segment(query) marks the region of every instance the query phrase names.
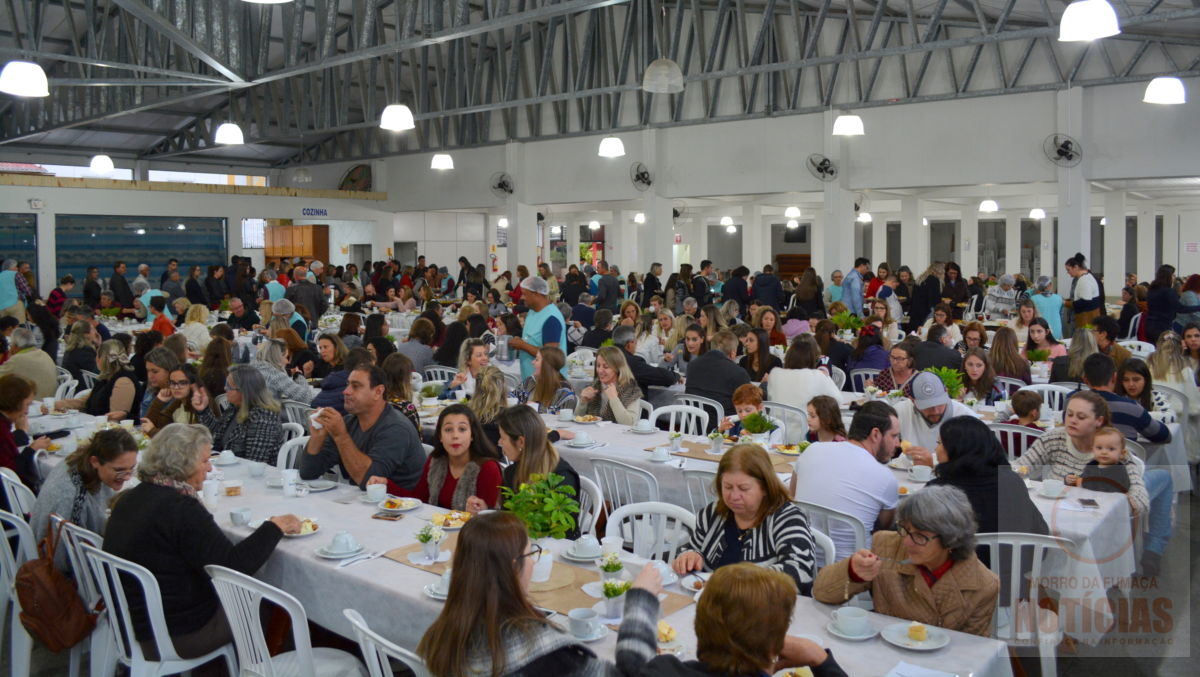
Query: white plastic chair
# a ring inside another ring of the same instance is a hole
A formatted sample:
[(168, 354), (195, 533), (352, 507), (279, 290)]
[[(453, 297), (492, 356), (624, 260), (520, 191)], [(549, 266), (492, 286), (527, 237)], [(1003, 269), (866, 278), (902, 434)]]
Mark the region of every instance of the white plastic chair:
[(860, 369), (851, 369), (850, 374), (851, 391), (862, 393), (865, 392), (865, 381), (868, 379), (875, 379), (881, 370), (862, 368)]
[(1147, 460), (1147, 450), (1141, 443), (1135, 440), (1125, 439), (1126, 450), (1132, 462), (1140, 462), (1144, 466)]
[[(1061, 549), (1065, 552), (1074, 552), (1074, 546), (1070, 541), (1052, 536), (1021, 533), (981, 533), (976, 535), (978, 547), (988, 549), (991, 572), (1009, 578), (1007, 587), (1002, 584), (1000, 594), (1007, 598), (998, 600), (996, 617), (993, 626), (992, 637), (1006, 643), (1011, 647), (1036, 646), (1039, 654), (1042, 676), (1051, 677), (1057, 675), (1055, 658), (1056, 648), (1063, 638), (1063, 630), (1054, 611), (1039, 608), (1037, 582), (1042, 580), (1043, 559), (1048, 550)], [(1022, 562), (1030, 563), (1032, 567), (1027, 577), (1022, 570)], [(1053, 628), (1051, 632), (1044, 632), (1042, 628)], [(1008, 621), (1004, 622), (1003, 615), (1009, 615)]]
[(9, 468), (0, 468), (0, 478), (10, 511), (20, 515), (28, 515), (32, 513), (36, 498), (32, 490), (23, 483), (15, 471)]
[(603, 492), (598, 484), (585, 476), (580, 476), (580, 494), (577, 498), (580, 508), (577, 517), (577, 525), (581, 534), (589, 534), (596, 535), (596, 525), (604, 506)]
[(70, 371), (62, 367), (56, 367), (56, 383), (60, 385), (74, 378)]
[(1143, 314), (1139, 312), (1132, 317), (1129, 326), (1129, 330), (1126, 336), (1122, 337), (1122, 340), (1137, 340), (1138, 334), (1143, 317)]
[(709, 416), (704, 410), (691, 406), (679, 404), (673, 404), (654, 409), (649, 416), (651, 421), (656, 427), (661, 417), (668, 417), (667, 430), (671, 432), (677, 432), (687, 435), (702, 435), (708, 430)]
[(305, 429), (300, 423), (286, 422), (282, 424), (283, 436), (284, 442), (286, 442), (304, 435)]
[(815, 566), (818, 569), (826, 565), (837, 561), (837, 554), (835, 545), (831, 537), (820, 530), (810, 526), (809, 530), (814, 544), (819, 553), (816, 557)]
[(1117, 343), (1131, 351), (1133, 357), (1145, 360), (1156, 351), (1156, 346), (1150, 343), (1138, 340), (1119, 340)]
[(1006, 399), (1011, 397), (1016, 392), (1026, 386), (1025, 382), (1019, 379), (1009, 377), (997, 376), (995, 379), (995, 385), (1001, 389)]
[(789, 444), (796, 444), (805, 440), (808, 432), (807, 412), (798, 407), (772, 401), (763, 401), (764, 413), (768, 416), (782, 422), (784, 426), (784, 443)]
[[(58, 547), (65, 548), (78, 592), (86, 608), (95, 609), (100, 606), (101, 596), (100, 589), (79, 545), (86, 544), (98, 548), (102, 547), (103, 539), (97, 534), (83, 527), (68, 521), (56, 514), (50, 514), (50, 529), (57, 529), (60, 522), (64, 522)], [(84, 647), (89, 650), (90, 677), (111, 677), (115, 674), (117, 647), (107, 613), (104, 609), (100, 609), (95, 628), (88, 642), (81, 642), (70, 650), (69, 677), (78, 677)]]
[(3, 623), (7, 620), (11, 625), (9, 653), (13, 677), (25, 677), (29, 676), (33, 641), (19, 620), (21, 609), (19, 601), (14, 593), (13, 584), (17, 571), (21, 565), (37, 557), (32, 529), (21, 516), (5, 511), (0, 511), (0, 525), (10, 540), (4, 547), (0, 547), (0, 639), (3, 634)]
[[(197, 658), (189, 659), (180, 658), (167, 629), (160, 588), (152, 573), (143, 567), (89, 545), (81, 544), (81, 548), (97, 581), (114, 629), (114, 636), (117, 642), (119, 663), (129, 666), (131, 677), (157, 677), (189, 671), (219, 657), (225, 661), (230, 675), (239, 674), (234, 645), (227, 644)], [(135, 640), (135, 629), (126, 587), (134, 584), (141, 588), (144, 609), (149, 621), (153, 643), (160, 658), (155, 661), (147, 658), (140, 642)]]
[(647, 471), (624, 463), (607, 459), (593, 458), (592, 463), (598, 486), (609, 510), (615, 510), (625, 505), (643, 501), (658, 501), (660, 496), (658, 483), (654, 475)]
[(79, 383), (74, 379), (67, 379), (67, 380), (59, 383), (56, 389), (54, 398), (57, 400), (70, 399), (74, 397), (75, 390)]
[(421, 658), (412, 652), (405, 649), (384, 638), (370, 628), (357, 610), (344, 608), (343, 613), (350, 623), (362, 654), (366, 660), (369, 677), (393, 677), (393, 671), (388, 659), (395, 659), (400, 662), (413, 673), (414, 677), (432, 677)]
[(502, 375), (505, 382), (506, 386), (510, 391), (521, 387), (522, 381), (518, 375), (507, 372), (502, 372)]
[(1019, 457), (1023, 455), (1033, 443), (1043, 435), (1046, 431), (1021, 425), (1001, 423), (994, 423), (989, 426), (997, 440), (1006, 448), (1009, 464), (1016, 464)]
[(310, 438), (309, 436), (301, 436), (285, 441), (278, 451), (276, 467), (281, 471), (297, 467), (297, 459), (302, 450), (306, 448)]
[(686, 545), (695, 527), (695, 515), (683, 508), (671, 504), (654, 501), (628, 504), (610, 514), (608, 520), (608, 534), (620, 533), (627, 543), (632, 544), (632, 551), (636, 556), (668, 562), (673, 561), (681, 548)]
[(1078, 390), (1090, 390), (1090, 387), (1081, 382), (1075, 382), (1068, 381), (1064, 382), (1052, 382), (1049, 384), (1064, 388), (1072, 392), (1072, 393)]
[[(594, 367), (597, 351), (596, 349), (582, 346), (578, 346), (569, 356), (575, 358), (575, 361), (578, 361), (587, 369)], [(569, 359), (568, 363), (574, 361)]]
[(444, 382), (452, 380), (454, 376), (458, 374), (458, 369), (439, 365), (427, 366), (424, 370), (423, 377), (426, 382)]
[(316, 410), (305, 403), (298, 401), (284, 399), (281, 404), (284, 421), (294, 423), (301, 425), (304, 430), (308, 430), (309, 422), (309, 416)]
[(713, 399), (696, 395), (682, 394), (677, 396), (673, 404), (680, 405), (691, 406), (701, 410), (708, 414), (713, 427), (710, 429), (706, 423), (701, 434), (706, 434), (717, 427), (719, 423), (727, 414), (724, 409), (722, 404)]
[(714, 484), (716, 476), (716, 471), (693, 469), (684, 469), (682, 473), (685, 480), (689, 505), (692, 512), (696, 514), (714, 500)]
[(1185, 394), (1172, 387), (1158, 384), (1154, 384), (1152, 390), (1162, 395), (1175, 415), (1186, 428), (1187, 418), (1189, 414), (1188, 398)]
[(97, 373), (85, 370), (81, 370), (80, 372), (83, 384), (89, 390), (94, 388), (95, 382), (99, 377)]
[(1041, 395), (1045, 406), (1051, 410), (1056, 412), (1060, 412), (1064, 411), (1067, 398), (1074, 392), (1063, 387), (1047, 384), (1024, 385), (1020, 390), (1036, 392)]
[(828, 365), (830, 376), (838, 390), (843, 390), (845, 386), (847, 378), (846, 372), (834, 365)]
[[(338, 649), (312, 647), (308, 628), (307, 617), (302, 605), (294, 596), (245, 574), (217, 565), (206, 565), (205, 570), (210, 576), (231, 628), (243, 673), (273, 677), (367, 677), (364, 667), (354, 655)], [(271, 656), (263, 630), (265, 624), (261, 614), (263, 600), (282, 608), (290, 618), (294, 650)]]
[(636, 404), (638, 411), (638, 419), (644, 419), (651, 420), (654, 409), (653, 405), (643, 399), (639, 399)]
[(816, 529), (827, 535), (832, 533), (833, 528), (848, 528), (854, 535), (854, 552), (869, 548), (869, 540), (866, 526), (856, 517), (847, 513), (814, 503), (795, 499), (794, 503), (805, 513), (810, 530)]

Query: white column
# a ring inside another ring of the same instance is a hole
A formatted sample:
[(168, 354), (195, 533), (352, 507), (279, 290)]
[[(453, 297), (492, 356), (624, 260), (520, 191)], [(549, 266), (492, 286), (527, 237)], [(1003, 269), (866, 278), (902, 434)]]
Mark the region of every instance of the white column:
[(1055, 263), (1054, 259), (1055, 247), (1053, 228), (1054, 215), (1048, 214), (1040, 223), (1039, 260), (1039, 275), (1054, 277)]
[(517, 143), (507, 143), (506, 148), (506, 169), (513, 178), (515, 190), (507, 199), (504, 212), (508, 220), (507, 269), (515, 272), (517, 265), (524, 264), (532, 271), (536, 268), (538, 251), (536, 234), (537, 220), (537, 208), (525, 201), (526, 187), (524, 171), (524, 145)]
[(763, 266), (771, 262), (770, 243), (770, 230), (769, 219), (763, 216), (763, 207), (758, 204), (749, 204), (742, 207), (740, 234), (742, 241), (742, 263), (752, 271), (761, 271)]
[[(1071, 280), (1061, 263), (1080, 251), (1091, 263), (1090, 192), (1085, 172), (1091, 169), (1089, 156), (1085, 155), (1083, 161), (1075, 167), (1059, 167), (1057, 171), (1058, 185), (1058, 259), (1052, 269), (1057, 271), (1057, 287), (1064, 296), (1069, 292)], [(1078, 87), (1056, 93), (1057, 111), (1057, 129), (1077, 136), (1083, 129), (1083, 89)]]
[[(657, 262), (664, 266), (664, 275), (669, 275), (671, 271), (676, 269), (673, 263), (673, 206), (671, 200), (649, 192), (642, 200), (641, 208), (647, 221), (638, 227), (645, 243), (645, 262), (639, 272), (647, 272), (652, 263)], [(665, 283), (665, 278), (661, 281)]]
[(1180, 249), (1181, 245), (1180, 230), (1181, 210), (1177, 207), (1168, 207), (1164, 213), (1162, 237), (1162, 258), (1160, 265), (1167, 264), (1175, 266), (1179, 270), (1180, 268)]
[(835, 114), (831, 111), (825, 111), (824, 116), (825, 155), (836, 159), (837, 165), (842, 168), (836, 181), (824, 183), (824, 199), (821, 211), (812, 215), (812, 264), (828, 285), (831, 272), (836, 269), (847, 271), (852, 267), (856, 252), (854, 233), (855, 229), (854, 194), (849, 188), (849, 149), (844, 137), (833, 137), (831, 132)]
[(1005, 214), (1005, 261), (1004, 270), (998, 272), (1002, 274), (1015, 274), (1020, 272), (1021, 213), (1008, 210)]
[(1178, 257), (1177, 274), (1188, 275), (1200, 269), (1200, 238), (1200, 211), (1190, 210), (1180, 212), (1179, 216), (1178, 237), (1179, 244), (1177, 248)]
[(690, 243), (690, 261), (695, 272), (698, 272), (702, 261), (708, 258), (708, 240), (709, 226), (719, 224), (720, 216), (713, 217), (706, 215), (701, 215), (692, 221), (684, 237), (685, 243)]
[[(968, 278), (978, 273), (979, 224), (977, 205), (972, 203), (961, 210), (957, 236), (959, 256), (959, 263), (964, 278)], [(919, 276), (923, 270), (913, 268), (914, 274)]]
[[(371, 253), (371, 261), (385, 260), (389, 248), (393, 247), (395, 240), (395, 225), (393, 219), (381, 219), (374, 222), (372, 230)], [(355, 262), (360, 265), (362, 262)]]
[[(900, 265), (908, 265), (915, 275), (919, 275), (929, 265), (931, 257), (930, 242), (930, 228), (923, 225), (924, 209), (923, 201), (916, 197), (904, 197), (901, 201), (901, 235), (900, 262), (893, 262), (893, 271)], [(885, 260), (886, 251), (878, 260)]]
[(872, 272), (876, 269), (880, 262), (885, 261), (887, 257), (887, 231), (888, 221), (896, 218), (896, 214), (878, 213), (872, 213), (873, 221), (870, 225), (870, 256)]
[(580, 242), (579, 225), (579, 218), (577, 214), (571, 213), (557, 216), (563, 225), (564, 231), (564, 239), (567, 244), (566, 266), (569, 268), (571, 264), (577, 264), (579, 257), (579, 246)]
[[(58, 280), (56, 249), (55, 215), (44, 210), (39, 210), (36, 215), (36, 264), (38, 284), (38, 290), (44, 299), (57, 284)], [(101, 271), (101, 276), (105, 278), (104, 264), (97, 264)], [(77, 280), (77, 287), (82, 290), (84, 280)], [(240, 239), (240, 226), (237, 234)]]
[(631, 262), (628, 257), (631, 251), (627, 235), (627, 224), (625, 218), (625, 213), (621, 210), (617, 209), (609, 212), (602, 212), (600, 221), (607, 226), (605, 232), (605, 259), (609, 264), (618, 266), (622, 276), (627, 275)]
[(1136, 204), (1137, 227), (1137, 243), (1135, 272), (1139, 281), (1152, 281), (1157, 266), (1156, 237), (1156, 213), (1155, 204), (1148, 202), (1140, 202)]
[(1126, 193), (1122, 191), (1116, 191), (1105, 194), (1105, 216), (1108, 225), (1103, 228), (1104, 250), (1103, 271), (1106, 295), (1110, 299), (1120, 299), (1120, 290), (1124, 283), (1126, 263)]

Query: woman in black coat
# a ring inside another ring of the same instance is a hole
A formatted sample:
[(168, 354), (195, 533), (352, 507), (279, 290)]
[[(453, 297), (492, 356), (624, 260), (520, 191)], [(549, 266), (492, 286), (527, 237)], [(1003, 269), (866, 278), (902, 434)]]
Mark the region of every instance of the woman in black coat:
[(210, 301), (204, 285), (200, 278), (201, 267), (197, 265), (193, 265), (190, 270), (188, 278), (185, 284), (185, 290), (186, 298), (194, 305), (201, 305), (208, 306)]
[(941, 272), (935, 264), (928, 268), (916, 285), (912, 293), (912, 298), (909, 323), (907, 330), (911, 332), (921, 327), (929, 316), (935, 306), (940, 303), (943, 295), (941, 281), (938, 276)]

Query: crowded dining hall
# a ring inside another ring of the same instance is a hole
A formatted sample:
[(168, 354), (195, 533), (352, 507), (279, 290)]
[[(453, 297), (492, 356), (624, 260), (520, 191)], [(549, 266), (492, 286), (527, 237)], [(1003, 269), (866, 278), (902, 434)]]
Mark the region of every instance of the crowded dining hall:
[(221, 0), (146, 4), (121, 0), (97, 6), (34, 2), (0, 17), (0, 522), (8, 538), (0, 553), (0, 671), (20, 677), (132, 675), (774, 677), (898, 677), (1188, 674), (1195, 534), (1191, 498), (1200, 478), (1200, 186), (1188, 161), (1199, 153), (1193, 88), (1200, 10), (1185, 3), (936, 4), (664, 3), (640, 0), (484, 3)]

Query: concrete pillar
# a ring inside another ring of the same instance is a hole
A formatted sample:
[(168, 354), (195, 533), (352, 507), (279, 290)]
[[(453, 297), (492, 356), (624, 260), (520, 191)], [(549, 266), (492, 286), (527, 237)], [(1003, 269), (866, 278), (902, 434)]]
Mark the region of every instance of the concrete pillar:
[(1180, 267), (1180, 230), (1181, 210), (1177, 207), (1168, 207), (1164, 212), (1162, 236), (1162, 257), (1160, 265), (1167, 264), (1175, 266), (1179, 271)]
[(606, 212), (601, 212), (600, 222), (605, 225), (605, 259), (611, 264), (619, 266), (622, 277), (626, 275), (632, 263), (630, 256), (631, 249), (627, 232), (627, 224), (624, 210), (617, 209)]
[(872, 213), (873, 221), (870, 225), (870, 252), (869, 257), (873, 273), (881, 261), (885, 261), (887, 256), (887, 231), (888, 221), (896, 218), (896, 214), (878, 213)]
[[(1084, 254), (1091, 264), (1090, 191), (1086, 175), (1090, 168), (1090, 157), (1085, 155), (1082, 162), (1074, 167), (1061, 167), (1057, 168), (1058, 188), (1058, 245), (1057, 250), (1058, 260), (1054, 261), (1053, 269), (1057, 271), (1057, 287), (1064, 296), (1070, 291), (1071, 278), (1066, 274), (1062, 262), (1079, 252)], [(1056, 93), (1057, 113), (1057, 129), (1076, 136), (1083, 128), (1083, 89), (1078, 87)]]
[(1140, 202), (1136, 205), (1137, 225), (1137, 240), (1136, 263), (1135, 271), (1139, 281), (1152, 281), (1157, 265), (1157, 248), (1156, 211), (1154, 203)]
[(849, 146), (845, 137), (832, 137), (832, 126), (835, 115), (833, 111), (825, 111), (824, 116), (824, 150), (827, 157), (836, 158), (837, 165), (842, 168), (836, 181), (824, 183), (824, 199), (821, 211), (812, 215), (812, 265), (828, 284), (831, 272), (836, 269), (849, 270), (856, 255), (855, 238), (850, 236), (855, 230), (854, 194), (849, 188)]
[[(42, 298), (47, 297), (50, 291), (54, 289), (58, 281), (56, 249), (55, 215), (44, 210), (38, 210), (36, 216), (36, 259), (35, 266), (37, 271), (38, 291)], [(101, 277), (111, 276), (111, 262), (96, 263), (100, 270)], [(77, 280), (77, 288), (82, 289), (84, 280)], [(109, 266), (109, 270), (105, 272), (105, 263)], [(239, 241), (241, 235), (239, 226), (238, 231)]]
[(573, 264), (577, 264), (579, 257), (579, 248), (580, 240), (579, 219), (578, 215), (573, 213), (560, 215), (559, 219), (563, 225), (564, 231), (564, 238), (567, 243), (567, 247), (566, 264), (568, 268)]
[(743, 205), (740, 232), (742, 240), (742, 263), (752, 271), (761, 271), (764, 265), (771, 263), (770, 238), (770, 218), (764, 217), (762, 205), (756, 204)]
[[(923, 201), (916, 197), (903, 197), (901, 201), (901, 255), (899, 264), (908, 265), (915, 275), (919, 275), (930, 263), (930, 229), (923, 225), (924, 210)], [(886, 257), (886, 248), (881, 256), (877, 257), (880, 261)], [(893, 270), (898, 266), (893, 265)]]
[(1103, 268), (1106, 296), (1110, 299), (1120, 299), (1120, 290), (1123, 285), (1125, 273), (1126, 235), (1126, 193), (1122, 191), (1116, 191), (1105, 194), (1105, 209), (1104, 214), (1108, 224), (1103, 228), (1104, 247)]
[(1179, 212), (1178, 233), (1178, 246), (1174, 248), (1178, 253), (1177, 274), (1184, 276), (1189, 275), (1200, 269), (1200, 211), (1191, 209)]
[(1021, 213), (1009, 210), (1005, 215), (1005, 262), (1004, 269), (997, 272), (1002, 273), (1015, 274), (1020, 272), (1021, 234)]
[(1054, 278), (1055, 262), (1055, 246), (1053, 229), (1054, 215), (1048, 215), (1040, 221), (1039, 262), (1039, 276), (1044, 275)]
[(148, 160), (135, 160), (132, 167), (132, 179), (136, 181), (145, 181), (149, 180), (149, 174), (150, 164)]
[(676, 269), (673, 260), (673, 242), (674, 238), (672, 202), (668, 199), (647, 191), (647, 195), (643, 198), (641, 208), (647, 221), (638, 227), (645, 243), (645, 264), (639, 272), (649, 271), (649, 265), (655, 262), (663, 264), (665, 276)]
[(524, 144), (510, 143), (506, 145), (506, 169), (513, 178), (515, 190), (507, 199), (503, 214), (508, 220), (507, 269), (515, 271), (517, 265), (524, 264), (532, 271), (536, 268), (538, 252), (537, 237), (537, 208), (525, 201), (526, 185), (524, 178)]
[[(977, 274), (979, 269), (978, 261), (979, 221), (976, 204), (971, 204), (961, 210), (957, 235), (959, 258), (958, 263), (962, 270), (962, 274), (965, 279)], [(924, 271), (913, 267), (914, 275), (918, 276)]]
[[(376, 220), (372, 229), (371, 256), (372, 261), (387, 259), (387, 253), (388, 249), (392, 248), (395, 241), (395, 227), (394, 220), (388, 219)], [(362, 261), (354, 263), (362, 265)]]

